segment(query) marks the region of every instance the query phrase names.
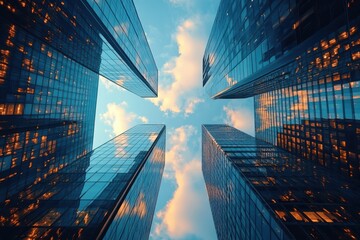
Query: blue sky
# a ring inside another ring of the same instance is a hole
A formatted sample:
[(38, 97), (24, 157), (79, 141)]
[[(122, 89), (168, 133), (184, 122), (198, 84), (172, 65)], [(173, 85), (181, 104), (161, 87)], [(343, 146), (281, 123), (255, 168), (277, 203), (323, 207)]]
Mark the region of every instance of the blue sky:
[(94, 147), (98, 146), (111, 138), (140, 123), (162, 123), (167, 125), (167, 141), (166, 164), (150, 237), (152, 239), (217, 239), (201, 169), (201, 124), (218, 123), (227, 123), (254, 136), (253, 105), (253, 99), (237, 100), (211, 100), (202, 88), (202, 57), (211, 28), (220, 0), (134, 0), (137, 10), (159, 70), (159, 97), (155, 99), (143, 99), (121, 88), (107, 80), (101, 79), (99, 87), (95, 130)]

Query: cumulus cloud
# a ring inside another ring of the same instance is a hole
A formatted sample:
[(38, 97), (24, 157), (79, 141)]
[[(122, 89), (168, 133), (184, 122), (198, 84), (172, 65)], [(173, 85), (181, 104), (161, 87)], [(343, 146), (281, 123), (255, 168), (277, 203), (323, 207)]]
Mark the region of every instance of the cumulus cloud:
[(230, 125), (249, 134), (254, 135), (254, 118), (253, 107), (252, 103), (248, 102), (250, 101), (248, 100), (245, 101), (250, 103), (246, 104), (238, 104), (234, 106), (231, 103), (226, 106), (222, 107), (225, 112), (226, 116), (224, 120), (225, 123)]
[[(201, 170), (201, 162), (199, 156), (194, 156), (194, 154), (190, 149), (190, 145), (195, 143), (190, 140), (199, 135), (193, 126), (188, 125), (177, 128), (173, 131), (169, 141), (170, 147), (166, 154), (167, 163), (166, 164), (165, 174), (172, 175), (176, 182), (177, 188), (174, 193), (173, 198), (167, 203), (165, 207), (156, 213), (156, 218), (161, 220), (156, 224), (153, 231), (150, 236), (155, 239), (161, 238), (178, 239), (185, 239), (190, 237), (204, 239), (209, 239), (216, 234), (210, 230), (213, 229), (211, 218), (207, 196)], [(168, 174), (170, 172), (173, 174)]]
[(111, 103), (107, 104), (107, 110), (104, 114), (100, 114), (100, 118), (105, 124), (109, 125), (112, 129), (112, 136), (116, 136), (130, 128), (130, 127), (140, 123), (147, 123), (148, 119), (147, 118), (143, 116), (138, 116), (137, 114), (130, 112), (125, 111), (127, 107), (127, 103), (123, 101), (123, 102), (119, 104), (115, 103)]
[[(160, 81), (160, 85), (158, 91), (158, 98), (150, 100), (164, 112), (181, 113), (179, 112), (185, 113), (188, 115), (193, 112), (196, 105), (202, 102), (199, 98), (193, 96), (199, 96), (202, 91), (202, 54), (203, 56), (206, 40), (202, 34), (199, 34), (201, 26), (201, 21), (197, 18), (196, 18), (186, 20), (179, 25), (175, 34), (174, 37), (178, 46), (178, 56), (174, 57), (164, 64), (159, 75)], [(164, 85), (168, 76), (172, 80), (170, 84)]]
[(174, 170), (183, 168), (184, 164), (189, 160), (186, 155), (188, 154), (190, 140), (197, 132), (196, 128), (194, 126), (190, 125), (187, 125), (177, 128), (169, 133), (171, 136), (169, 140), (170, 148), (171, 149), (167, 151), (166, 155), (168, 159), (167, 164)]
[(188, 99), (185, 110), (185, 115), (187, 116), (195, 111), (194, 110), (194, 109), (197, 104), (200, 103), (204, 102), (204, 100), (199, 98), (195, 98), (197, 97), (189, 99)]
[(138, 117), (139, 120), (142, 120), (140, 121), (146, 124), (149, 122), (147, 118), (143, 116)]

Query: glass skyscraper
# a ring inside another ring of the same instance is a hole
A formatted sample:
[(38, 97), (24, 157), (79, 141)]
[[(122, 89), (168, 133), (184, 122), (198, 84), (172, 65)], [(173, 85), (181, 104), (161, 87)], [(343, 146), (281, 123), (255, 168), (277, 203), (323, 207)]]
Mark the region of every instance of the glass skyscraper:
[[(100, 74), (114, 81), (115, 77), (119, 79), (129, 79), (119, 84), (141, 96), (157, 96), (157, 70), (132, 1), (113, 2), (109, 1), (54, 1), (20, 1), (0, 1), (1, 23), (0, 48), (0, 178), (2, 182), (21, 177), (27, 183), (43, 177), (55, 168), (60, 168), (90, 151), (92, 147), (98, 80)], [(124, 34), (116, 35), (114, 29), (122, 29), (119, 18), (126, 18), (121, 21), (129, 28)], [(111, 58), (104, 56), (112, 51)], [(115, 68), (104, 70), (112, 64)], [(109, 4), (114, 7), (109, 11)], [(138, 46), (135, 51), (133, 46)], [(121, 60), (123, 64), (117, 64)]]
[(49, 175), (64, 167), (92, 150), (92, 146), (98, 83), (99, 79), (98, 74), (101, 62), (101, 38), (98, 32), (82, 18), (75, 13), (81, 9), (77, 1), (69, 8), (70, 1), (0, 1), (1, 26), (0, 41), (0, 168), (1, 201), (21, 190), (29, 184), (40, 181)]
[(143, 29), (132, 0), (80, 0), (83, 7), (89, 11), (84, 13), (84, 17), (88, 17), (95, 28), (100, 30), (100, 36), (103, 41), (102, 48), (100, 71), (101, 75), (128, 90), (142, 97), (156, 97), (158, 88), (158, 71), (149, 46)]
[(165, 125), (137, 125), (87, 154), (44, 179), (28, 186), (21, 191), (7, 198), (1, 203), (0, 218), (0, 236), (5, 239), (37, 239), (41, 238), (80, 239), (93, 239), (97, 238), (112, 239), (145, 239), (149, 236), (151, 224), (155, 207), (165, 161)]
[(204, 125), (202, 129), (202, 167), (218, 237), (220, 239), (357, 239), (360, 235), (360, 222), (358, 217), (360, 196), (359, 191), (359, 183), (311, 162), (303, 160), (273, 145), (250, 136), (236, 129), (226, 125)]
[(277, 89), (317, 81), (319, 85), (337, 81), (349, 83), (359, 79), (357, 71), (360, 60), (359, 45), (360, 1), (315, 0), (311, 1), (279, 0), (275, 1), (263, 0), (252, 0), (230, 1), (222, 0), (208, 41), (203, 60), (203, 84), (213, 98), (242, 98), (256, 95)]
[(359, 103), (360, 97), (360, 78), (355, 79), (351, 78), (345, 81), (340, 80), (332, 83), (331, 76), (329, 82), (322, 79), (321, 82), (315, 80), (304, 85), (299, 85), (280, 89), (261, 94), (255, 97), (255, 117), (256, 137), (281, 147), (300, 156), (316, 162), (334, 171), (338, 171), (351, 178), (355, 178), (360, 179), (360, 118), (359, 111), (360, 107)]
[[(230, 99), (254, 97), (256, 142), (261, 144), (256, 147), (256, 154), (243, 149), (236, 153), (248, 158), (252, 170), (261, 172), (265, 177), (272, 177), (273, 171), (262, 166), (261, 161), (275, 160), (272, 167), (285, 172), (288, 176), (277, 173), (280, 180), (276, 185), (289, 190), (291, 194), (296, 193), (291, 203), (286, 203), (285, 211), (273, 207), (275, 219), (282, 221), (290, 233), (283, 232), (275, 237), (328, 239), (337, 236), (344, 238), (359, 238), (358, 209), (351, 204), (358, 202), (358, 191), (360, 171), (360, 31), (360, 1), (341, 0), (324, 1), (320, 0), (310, 1), (280, 0), (276, 1), (260, 0), (222, 0), (208, 41), (203, 60), (203, 86), (213, 99)], [(216, 225), (221, 223), (221, 219), (230, 219), (235, 216), (229, 211), (227, 195), (221, 198), (213, 194), (212, 207)], [(236, 182), (231, 175), (222, 174), (220, 178), (215, 162), (203, 170), (208, 179), (222, 178), (219, 182), (230, 183), (221, 189), (213, 188), (213, 182), (209, 183), (208, 192), (223, 191), (228, 194), (232, 182)], [(251, 236), (259, 237), (262, 231), (252, 224), (257, 221), (255, 215), (244, 215), (240, 207), (234, 206), (233, 211), (240, 211), (240, 217), (249, 218), (250, 229), (246, 224), (246, 231), (251, 231)], [(269, 204), (275, 204), (268, 197), (278, 194), (275, 190), (263, 191), (263, 182), (258, 181), (261, 187), (255, 187), (254, 193)], [(241, 134), (229, 134), (239, 147), (252, 139)], [(275, 149), (276, 157), (258, 154), (262, 147)], [(242, 176), (247, 167), (231, 160), (231, 166), (238, 165)], [(237, 231), (238, 225), (224, 224), (228, 231)], [(304, 190), (307, 183), (315, 187), (308, 192), (295, 192)], [(345, 212), (330, 210), (324, 206), (332, 206)], [(293, 201), (308, 209), (303, 210), (298, 206), (292, 207)], [(282, 156), (291, 160), (288, 165), (282, 160)], [(325, 215), (315, 205), (323, 205)], [(221, 135), (221, 140), (226, 143), (227, 138), (226, 134)], [(243, 205), (246, 211), (251, 211), (251, 205)], [(340, 220), (331, 219), (332, 213), (338, 216)], [(343, 198), (333, 200), (334, 193)], [(218, 234), (225, 234), (225, 230), (218, 230)], [(250, 181), (246, 180), (251, 185), (259, 184)], [(265, 228), (265, 234), (273, 235)], [(305, 167), (313, 172), (304, 172)], [(202, 143), (205, 150), (209, 145)], [(241, 190), (235, 197), (242, 195)], [(295, 181), (299, 178), (303, 183)], [(222, 152), (227, 155), (226, 149)], [(343, 203), (349, 204), (346, 208)]]
[(360, 178), (360, 143), (359, 139), (360, 127), (360, 54), (360, 1), (300, 1), (287, 0), (271, 1), (256, 1), (221, 1), (216, 19), (208, 42), (203, 61), (203, 84), (213, 98), (239, 98), (254, 97), (256, 137), (283, 148), (299, 156), (309, 159), (351, 178)]
[[(163, 166), (163, 126), (138, 126), (92, 152), (97, 94), (99, 75), (142, 97), (157, 97), (157, 69), (134, 5), (130, 0), (113, 1), (79, 0), (2, 0), (0, 6), (0, 119), (0, 238), (23, 238), (36, 239), (40, 237), (60, 236), (64, 238), (91, 237), (131, 236), (136, 232), (143, 237), (148, 236)], [(123, 209), (123, 213), (116, 213), (117, 209)], [(118, 149), (119, 153), (114, 153), (114, 148)], [(147, 183), (146, 178), (154, 180)], [(126, 225), (126, 230), (119, 230)]]

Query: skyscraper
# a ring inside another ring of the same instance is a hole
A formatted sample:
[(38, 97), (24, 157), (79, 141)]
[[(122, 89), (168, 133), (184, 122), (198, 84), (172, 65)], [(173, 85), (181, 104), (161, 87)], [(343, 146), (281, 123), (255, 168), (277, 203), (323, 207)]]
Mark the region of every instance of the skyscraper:
[(54, 237), (64, 239), (92, 239), (96, 238), (113, 239), (146, 239), (149, 235), (164, 166), (165, 154), (165, 125), (138, 125), (104, 144), (46, 178), (27, 187), (18, 193), (8, 198), (1, 204), (0, 223), (0, 236), (6, 239), (34, 239)]
[(132, 92), (142, 97), (156, 97), (158, 88), (158, 71), (149, 46), (143, 29), (132, 0), (123, 0), (119, 1), (109, 0), (100, 1), (94, 0), (80, 0), (84, 12), (84, 16), (89, 18), (91, 24), (95, 26), (100, 32), (101, 39), (103, 40), (101, 57), (100, 74), (104, 77)]
[[(110, 225), (113, 233), (115, 222), (121, 222), (120, 226), (125, 225), (122, 219), (134, 219), (133, 214), (125, 211), (124, 218), (114, 215), (113, 211), (121, 206), (124, 197), (137, 195), (135, 190), (127, 195), (111, 190), (113, 195), (106, 195), (110, 188), (116, 188), (127, 193), (135, 180), (145, 160), (153, 158), (148, 156), (148, 151), (153, 152), (146, 140), (139, 141), (139, 148), (122, 158), (130, 166), (127, 173), (124, 169), (116, 171), (117, 176), (99, 180), (99, 188), (91, 189), (96, 195), (86, 195), (86, 191), (95, 180), (88, 180), (88, 168), (92, 163), (102, 165), (99, 159), (109, 161), (113, 159), (111, 143), (107, 145), (109, 159), (98, 157), (96, 161), (92, 155), (104, 150), (105, 145), (92, 153), (94, 125), (99, 75), (129, 90), (142, 97), (155, 97), (157, 93), (157, 69), (134, 5), (132, 1), (61, 0), (0, 1), (0, 26), (2, 30), (0, 34), (0, 202), (1, 206), (0, 217), (1, 236), (37, 238), (42, 235), (53, 235), (56, 227), (61, 226), (64, 236), (74, 236), (75, 232), (81, 236), (93, 233), (105, 235), (107, 229)], [(158, 189), (157, 185), (162, 171), (161, 163), (154, 173), (154, 184), (145, 188), (155, 191), (150, 194), (144, 191), (138, 203), (149, 202), (148, 208), (137, 217), (144, 219), (134, 224), (134, 229), (143, 220), (143, 227), (139, 233), (148, 234), (149, 221), (152, 217), (152, 207)], [(145, 139), (152, 131), (160, 136), (163, 131), (162, 127), (137, 127), (129, 132), (143, 129)], [(138, 205), (131, 199), (126, 199), (129, 212)], [(133, 152), (139, 153), (137, 158), (133, 156)], [(70, 199), (60, 203), (66, 196)], [(150, 137), (151, 145), (156, 140)], [(134, 233), (129, 227), (128, 234)], [(55, 188), (49, 191), (49, 185)], [(83, 213), (89, 207), (91, 211)], [(140, 183), (138, 190), (143, 190)], [(100, 200), (95, 197), (100, 193)]]
[(340, 172), (346, 176), (359, 179), (360, 175), (360, 116), (358, 116), (360, 93), (360, 78), (356, 79), (352, 78), (345, 81), (340, 80), (336, 82), (328, 81), (321, 79), (310, 82), (304, 86), (299, 85), (280, 89), (265, 93), (255, 96), (255, 119), (256, 137), (281, 147), (301, 157), (311, 160), (329, 168), (331, 170)]
[(0, 1), (1, 22), (0, 45), (0, 140), (0, 170), (1, 200), (21, 190), (26, 186), (42, 179), (69, 164), (92, 150), (92, 146), (99, 71), (101, 60), (101, 38), (98, 31), (94, 30), (87, 22), (76, 13), (80, 8), (78, 1), (68, 8), (68, 2), (52, 1)]
[[(341, 172), (344, 176), (360, 179), (360, 140), (358, 136), (360, 132), (360, 115), (358, 110), (360, 106), (360, 30), (360, 1), (284, 1), (221, 1), (218, 12), (206, 50), (203, 62), (203, 84), (213, 98), (242, 98), (254, 96), (256, 137), (283, 148), (299, 156), (316, 162), (334, 171)], [(303, 130), (308, 131), (305, 135), (300, 134)]]
[(204, 125), (202, 129), (202, 167), (218, 237), (220, 239), (357, 239), (360, 235), (360, 222), (358, 218), (360, 196), (359, 191), (359, 183), (315, 164), (309, 161), (304, 161), (273, 145), (257, 139), (226, 125)]
[(356, 71), (360, 60), (359, 49), (359, 19), (360, 3), (356, 1), (340, 1), (334, 0), (326, 1), (320, 0), (310, 1), (280, 0), (276, 1), (260, 0), (227, 1), (223, 0), (220, 4), (203, 59), (203, 84), (213, 98), (242, 98), (256, 95), (277, 89), (311, 82), (325, 78), (325, 82), (359, 80)]
[[(156, 96), (157, 82), (157, 70), (140, 23), (133, 3), (128, 1), (115, 3), (104, 1), (59, 1), (55, 0), (43, 1), (0, 1), (0, 13), (3, 17), (0, 22), (2, 31), (0, 35), (0, 183), (13, 186), (15, 192), (30, 183), (42, 178), (56, 169), (63, 167), (90, 151), (92, 147), (98, 80), (100, 74), (114, 81), (115, 77), (121, 79), (129, 79), (119, 84), (141, 96)], [(115, 34), (115, 30), (123, 29), (119, 20), (129, 29), (121, 34)], [(17, 184), (11, 184), (7, 182), (12, 180)], [(109, 4), (115, 7), (109, 10)], [(112, 69), (103, 69), (112, 65)]]
[[(203, 85), (213, 99), (254, 97), (256, 139), (225, 126), (204, 126), (203, 150), (204, 173), (218, 234), (222, 238), (237, 236), (244, 238), (260, 237), (280, 239), (296, 237), (300, 239), (357, 238), (359, 226), (356, 204), (358, 200), (360, 149), (360, 116), (357, 111), (360, 105), (360, 15), (360, 1), (303, 1), (283, 0), (227, 1), (223, 0), (220, 4), (203, 59)], [(218, 159), (211, 156), (212, 150), (220, 155)], [(233, 205), (240, 196), (245, 202)], [(240, 230), (234, 217), (241, 222)], [(235, 185), (238, 190), (231, 193)], [(226, 174), (219, 173), (228, 170)]]

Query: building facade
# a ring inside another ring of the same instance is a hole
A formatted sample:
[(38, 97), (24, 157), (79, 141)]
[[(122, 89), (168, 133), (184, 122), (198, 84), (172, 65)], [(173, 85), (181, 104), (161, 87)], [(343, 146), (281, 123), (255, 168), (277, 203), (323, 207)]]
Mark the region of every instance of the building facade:
[(0, 1), (1, 22), (0, 46), (0, 170), (1, 200), (21, 190), (27, 185), (39, 181), (81, 157), (92, 149), (98, 81), (98, 76), (101, 60), (101, 39), (98, 32), (93, 29), (84, 19), (75, 17), (80, 8), (79, 4), (73, 4), (72, 8), (66, 7), (69, 2), (43, 1)]
[(79, 0), (86, 10), (84, 15), (89, 18), (91, 22), (96, 28), (100, 30), (100, 35), (103, 41), (101, 58), (102, 62), (100, 66), (100, 74), (104, 77), (132, 92), (142, 97), (157, 97), (158, 85), (158, 72), (155, 61), (152, 54), (143, 29), (132, 0), (106, 0), (102, 1), (92, 0)]
[[(129, 79), (123, 86), (141, 96), (157, 96), (157, 70), (134, 6), (131, 1), (112, 2), (82, 1), (20, 1), (0, 1), (0, 13), (3, 17), (0, 23), (3, 30), (0, 35), (0, 184), (10, 180), (27, 183), (51, 173), (53, 169), (61, 168), (90, 151), (92, 146), (99, 74), (110, 79)], [(120, 27), (120, 22), (126, 22), (127, 30), (124, 36), (114, 36), (116, 21)], [(119, 67), (112, 70), (103, 70), (105, 65), (109, 67), (111, 63)], [(115, 6), (109, 14), (109, 3)], [(111, 59), (103, 56), (112, 52)], [(123, 64), (114, 64), (121, 60)], [(127, 18), (124, 21), (117, 18)]]
[(304, 86), (293, 86), (272, 91), (255, 96), (255, 119), (256, 137), (283, 148), (302, 157), (315, 161), (324, 166), (329, 167), (329, 169), (343, 173), (347, 177), (360, 179), (360, 117), (359, 113), (360, 105), (360, 78), (349, 82), (339, 81), (335, 84), (331, 79), (329, 83), (323, 80), (321, 85), (317, 80), (309, 82)]
[(166, 130), (164, 125), (138, 125), (97, 148), (46, 178), (29, 186), (22, 191), (11, 196), (1, 203), (0, 236), (6, 239), (37, 239), (42, 238), (49, 239), (53, 237), (59, 239), (93, 239), (97, 238), (112, 239), (146, 239), (149, 235), (165, 161), (165, 140)]
[(281, 0), (276, 1), (258, 0), (227, 1), (223, 0), (220, 5), (203, 58), (203, 85), (213, 99), (254, 97), (256, 139), (227, 126), (203, 126), (203, 169), (219, 239), (286, 239), (290, 238), (307, 239), (343, 239), (360, 237), (356, 203), (359, 199), (358, 193), (360, 170), (360, 23), (360, 1), (345, 1), (309, 1)]
[(360, 222), (357, 216), (359, 211), (358, 203), (360, 199), (359, 190), (359, 183), (327, 169), (312, 162), (303, 160), (273, 145), (250, 136), (236, 129), (226, 125), (204, 125), (202, 129), (202, 167), (218, 237), (220, 239), (355, 239), (359, 237)]
[(273, 90), (331, 77), (331, 81), (339, 81), (348, 82), (358, 80), (358, 72), (360, 58), (359, 47), (360, 5), (359, 1), (324, 1), (320, 0), (310, 1), (281, 0), (275, 1), (260, 0), (250, 1), (228, 1), (222, 0), (220, 5), (205, 52), (203, 60), (203, 84), (213, 98), (242, 98), (256, 95)]
[[(254, 97), (256, 137), (278, 146), (307, 159), (312, 160), (335, 171), (340, 172), (345, 176), (360, 179), (360, 142), (358, 136), (360, 132), (360, 60), (360, 1), (300, 1), (286, 0), (272, 1), (260, 0), (258, 1), (221, 1), (219, 8), (203, 59), (203, 84), (213, 98), (239, 98)], [(308, 131), (305, 135), (301, 134), (303, 130)]]
[[(155, 97), (157, 93), (157, 69), (134, 5), (132, 1), (58, 0), (15, 0), (0, 1), (0, 66), (0, 196), (1, 212), (0, 222), (1, 232), (0, 237), (36, 239), (40, 236), (54, 236), (55, 226), (70, 224), (61, 236), (74, 236), (75, 232), (81, 235), (85, 228), (92, 229), (93, 225), (87, 226), (91, 218), (95, 219), (104, 213), (109, 213), (102, 219), (92, 220), (97, 226), (95, 232), (99, 232), (99, 225), (109, 227), (111, 221), (104, 224), (97, 222), (115, 218), (113, 211), (119, 207), (120, 193), (115, 191), (107, 200), (106, 190), (103, 194), (100, 187), (101, 200), (87, 196), (80, 200), (87, 186), (87, 170), (91, 165), (96, 105), (99, 76), (106, 78), (142, 97)], [(124, 185), (128, 191), (143, 164), (145, 159), (159, 159), (159, 149), (154, 152), (143, 146), (153, 157), (139, 153), (138, 160), (125, 165), (137, 166), (125, 173), (120, 171), (112, 184), (103, 180), (99, 183), (120, 189)], [(139, 232), (146, 234), (152, 209), (147, 207), (146, 213), (141, 213), (136, 222), (143, 222), (144, 227)], [(161, 166), (155, 172), (147, 171), (140, 176), (154, 177), (154, 185), (148, 186), (155, 193)], [(148, 207), (153, 205), (155, 201), (151, 195), (143, 193), (139, 199), (140, 203), (146, 202)], [(136, 194), (134, 191), (127, 200), (130, 211), (137, 206), (133, 199)], [(70, 200), (53, 208), (61, 198), (68, 194)], [(91, 208), (89, 215), (81, 212), (87, 208)], [(54, 223), (52, 230), (45, 226), (50, 222)], [(151, 130), (143, 126), (144, 134), (148, 134)], [(154, 126), (154, 132), (160, 133), (162, 130)], [(51, 198), (56, 192), (61, 192), (57, 197)], [(137, 189), (142, 189), (143, 183), (139, 183)], [(109, 152), (109, 161), (114, 158)], [(106, 205), (115, 200), (116, 204)], [(100, 232), (105, 236), (105, 228)], [(67, 171), (77, 174), (66, 174)], [(82, 227), (73, 228), (77, 224)], [(35, 195), (41, 192), (45, 195)], [(132, 213), (125, 213), (132, 217)], [(48, 187), (53, 186), (53, 191)]]

